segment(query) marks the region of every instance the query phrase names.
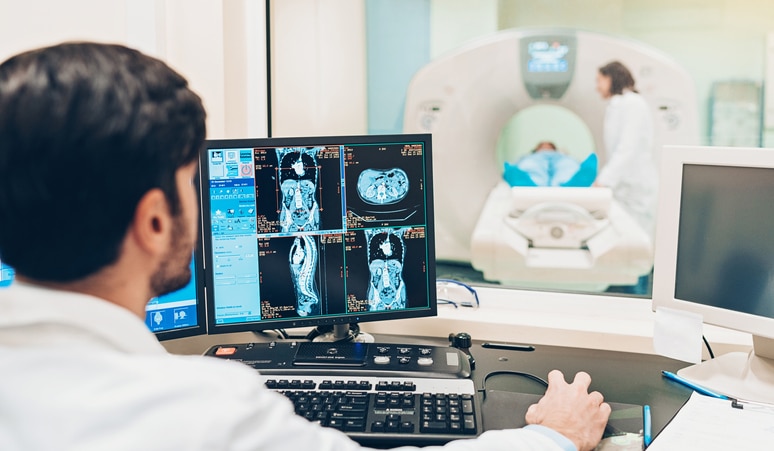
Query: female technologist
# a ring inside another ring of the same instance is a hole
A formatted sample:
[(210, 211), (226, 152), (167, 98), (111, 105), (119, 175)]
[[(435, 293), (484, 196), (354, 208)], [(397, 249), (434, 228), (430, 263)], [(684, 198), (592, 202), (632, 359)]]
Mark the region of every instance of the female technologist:
[(657, 196), (657, 173), (653, 151), (653, 122), (650, 110), (646, 102), (635, 89), (635, 82), (629, 70), (617, 60), (599, 68), (597, 76), (597, 90), (602, 97), (610, 100), (605, 113), (603, 134), (607, 160), (595, 182), (595, 186), (606, 186), (611, 188), (615, 199), (627, 211), (652, 239), (654, 232), (654, 219)]

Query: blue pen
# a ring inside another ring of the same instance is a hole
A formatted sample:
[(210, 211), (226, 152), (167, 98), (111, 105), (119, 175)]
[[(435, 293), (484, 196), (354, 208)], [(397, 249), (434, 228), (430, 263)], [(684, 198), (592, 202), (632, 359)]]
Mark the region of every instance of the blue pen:
[(732, 399), (726, 396), (712, 391), (691, 382), (671, 372), (662, 370), (662, 375), (667, 378), (686, 386), (701, 394), (712, 397), (727, 400)]
[(649, 405), (644, 405), (643, 410), (643, 427), (644, 443), (645, 447), (649, 446), (652, 440), (652, 431), (651, 414), (651, 410)]

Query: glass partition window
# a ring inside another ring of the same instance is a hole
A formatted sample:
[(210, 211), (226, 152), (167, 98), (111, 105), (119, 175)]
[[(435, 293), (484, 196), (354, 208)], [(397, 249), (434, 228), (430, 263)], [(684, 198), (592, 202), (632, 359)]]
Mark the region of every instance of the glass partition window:
[[(774, 52), (770, 23), (774, 23), (774, 5), (763, 2), (607, 0), (580, 3), (572, 0), (352, 0), (334, 3), (310, 0), (270, 1), (273, 136), (431, 132), (436, 153), (435, 179), (438, 277), (519, 287), (649, 296), (654, 243), (652, 233), (623, 194), (589, 186), (612, 160), (614, 135), (620, 132), (607, 106), (618, 101), (603, 98), (597, 90), (597, 69), (616, 59), (629, 69), (648, 112), (652, 169), (639, 183), (658, 189), (657, 169), (662, 144), (718, 144), (773, 145), (774, 119), (764, 117), (767, 101), (761, 88), (774, 72), (766, 63), (766, 55)], [(731, 98), (723, 95), (725, 86), (742, 84), (751, 95)], [(626, 234), (620, 253), (610, 253), (610, 235)], [(554, 145), (555, 154), (532, 152), (548, 142)], [(516, 249), (512, 255), (500, 261), (503, 249)], [(504, 35), (523, 33), (509, 42)], [(304, 24), (302, 32), (288, 23)], [(650, 196), (650, 215), (656, 213)]]

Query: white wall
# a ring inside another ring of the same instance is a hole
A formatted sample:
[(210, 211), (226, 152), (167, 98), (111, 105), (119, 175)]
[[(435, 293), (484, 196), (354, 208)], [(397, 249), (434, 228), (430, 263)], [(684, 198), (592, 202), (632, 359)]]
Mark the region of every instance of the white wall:
[(263, 2), (244, 0), (54, 0), (0, 0), (0, 61), (24, 50), (71, 40), (87, 40), (125, 44), (165, 60), (188, 79), (192, 88), (202, 97), (208, 112), (208, 137), (266, 136), (266, 124), (265, 29)]
[(431, 58), (435, 58), (462, 45), (472, 39), (490, 34), (498, 31), (498, 0), (476, 0), (474, 5), (470, 0), (431, 0)]
[(361, 0), (280, 0), (271, 2), (272, 26), (272, 132), (274, 136), (293, 136), (363, 134), (367, 132), (365, 2)]

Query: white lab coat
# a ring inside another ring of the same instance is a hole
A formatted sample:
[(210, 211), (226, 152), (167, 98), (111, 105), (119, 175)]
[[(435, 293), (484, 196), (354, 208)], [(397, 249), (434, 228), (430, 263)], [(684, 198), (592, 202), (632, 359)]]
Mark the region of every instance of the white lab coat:
[(652, 238), (654, 233), (654, 220), (657, 197), (658, 178), (653, 145), (654, 137), (653, 120), (650, 108), (642, 97), (636, 93), (628, 90), (623, 93), (612, 97), (606, 110), (604, 124), (604, 142), (607, 160), (598, 177), (597, 183), (612, 188), (614, 197), (622, 206)]
[[(294, 414), (292, 404), (282, 396), (266, 389), (254, 370), (243, 364), (208, 357), (169, 355), (139, 318), (123, 308), (90, 296), (40, 288), (15, 282), (15, 286), (0, 291), (0, 451), (73, 450), (83, 451), (158, 450), (285, 450), (366, 451), (339, 431), (318, 426)], [(531, 427), (515, 430), (488, 431), (476, 440), (459, 440), (442, 447), (427, 447), (425, 451), (459, 451), (554, 450), (573, 449), (571, 442), (545, 427)], [(418, 448), (404, 447), (400, 451), (414, 451)], [(562, 448), (562, 440), (570, 444), (570, 448)]]

